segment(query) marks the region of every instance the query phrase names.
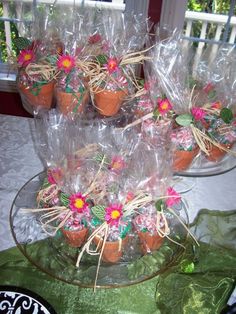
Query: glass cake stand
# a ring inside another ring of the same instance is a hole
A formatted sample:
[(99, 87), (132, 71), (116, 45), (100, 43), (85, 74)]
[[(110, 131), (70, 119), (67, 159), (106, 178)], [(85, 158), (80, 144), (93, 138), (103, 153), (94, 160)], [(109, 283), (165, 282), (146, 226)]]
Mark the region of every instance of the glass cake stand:
[[(23, 186), (16, 196), (11, 207), (10, 218), (11, 231), (18, 247), (28, 260), (41, 270), (57, 279), (76, 285), (84, 287), (94, 287), (98, 261), (98, 256), (90, 256), (85, 253), (80, 264), (79, 268), (75, 267), (76, 262), (80, 249), (71, 247), (66, 243), (62, 234), (58, 232), (55, 237), (50, 237), (43, 231), (39, 221), (39, 214), (34, 212), (26, 213), (21, 210), (24, 208), (36, 208), (36, 195), (46, 174), (43, 172), (36, 175)], [(126, 286), (138, 283), (147, 280), (164, 271), (171, 266), (184, 251), (182, 247), (171, 242), (165, 239), (160, 249), (149, 254), (142, 256), (138, 240), (134, 236), (129, 238), (129, 242), (126, 250), (120, 262), (113, 264), (102, 262), (99, 269), (96, 287), (101, 287), (110, 288)], [(185, 229), (176, 217), (171, 214), (167, 214), (172, 238), (180, 243), (184, 246), (188, 237)], [(186, 208), (176, 211), (187, 221)]]

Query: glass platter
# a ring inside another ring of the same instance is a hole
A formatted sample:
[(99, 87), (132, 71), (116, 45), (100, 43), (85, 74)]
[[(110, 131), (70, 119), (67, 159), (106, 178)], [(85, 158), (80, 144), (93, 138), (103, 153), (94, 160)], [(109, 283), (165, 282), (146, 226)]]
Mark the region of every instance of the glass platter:
[[(181, 176), (192, 177), (196, 177), (211, 176), (215, 175), (222, 174), (231, 170), (236, 167), (236, 156), (235, 156), (231, 154), (227, 153), (222, 160), (221, 160), (217, 162), (212, 162), (207, 160), (204, 155), (200, 155), (195, 158), (190, 168), (184, 171), (176, 172), (175, 175)], [(236, 152), (236, 145), (231, 149), (235, 152)]]
[[(36, 175), (23, 186), (16, 196), (11, 207), (10, 218), (11, 231), (18, 247), (28, 260), (41, 270), (57, 279), (73, 284), (85, 287), (94, 287), (94, 282), (97, 269), (98, 256), (84, 255), (79, 268), (75, 267), (76, 262), (80, 249), (71, 247), (66, 243), (61, 231), (54, 237), (50, 237), (43, 231), (39, 222), (39, 213), (22, 213), (21, 208), (36, 208), (36, 195), (40, 187), (45, 176), (44, 172)], [(159, 273), (164, 271), (175, 262), (178, 257), (183, 253), (183, 248), (165, 239), (160, 249), (149, 254), (142, 255), (138, 241), (135, 237), (130, 237), (126, 251), (124, 251), (121, 261), (115, 264), (111, 264), (102, 262), (100, 266), (97, 280), (96, 287), (103, 287), (107, 288), (127, 286), (141, 282), (153, 277)], [(176, 217), (171, 214), (167, 214), (170, 228), (172, 232), (171, 236), (174, 240), (184, 244), (187, 238), (187, 232)], [(183, 220), (188, 221), (185, 207), (179, 211)]]

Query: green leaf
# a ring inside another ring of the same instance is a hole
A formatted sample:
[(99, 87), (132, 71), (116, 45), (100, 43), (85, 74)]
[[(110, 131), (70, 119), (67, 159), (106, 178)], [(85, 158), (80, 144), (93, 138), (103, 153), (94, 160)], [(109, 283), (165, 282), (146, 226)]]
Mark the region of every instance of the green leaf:
[(47, 61), (52, 65), (56, 65), (58, 59), (57, 55), (50, 55), (46, 57), (46, 61)]
[(22, 37), (17, 37), (19, 38), (15, 38), (13, 41), (13, 42), (18, 49), (21, 50), (26, 49), (31, 45), (31, 41), (26, 38)]
[(156, 200), (155, 206), (157, 210), (158, 211), (162, 211), (163, 207), (164, 207), (163, 200), (158, 200), (157, 202)]
[(233, 115), (232, 110), (227, 108), (223, 108), (220, 113), (220, 116), (223, 121), (228, 124), (230, 124), (230, 123), (233, 119)]
[(184, 114), (177, 116), (175, 120), (176, 120), (177, 123), (181, 126), (189, 126), (193, 121), (193, 116), (190, 114)]
[(97, 61), (101, 64), (99, 65), (103, 65), (107, 63), (107, 56), (105, 55), (99, 55), (96, 57)]
[(103, 162), (104, 165), (109, 165), (110, 163), (110, 162), (107, 156), (103, 153), (99, 153), (101, 152), (97, 153), (95, 157), (94, 158), (95, 161), (99, 163)]
[(191, 261), (187, 260), (182, 260), (180, 265), (182, 272), (187, 273), (191, 273), (193, 272), (195, 268), (195, 264)]
[(97, 206), (93, 206), (91, 209), (91, 210), (94, 215), (95, 216), (102, 221), (106, 220), (105, 219), (105, 206), (101, 205), (95, 205)]
[(63, 206), (68, 207), (69, 205), (69, 195), (65, 193), (62, 192), (60, 195), (60, 200)]
[(153, 112), (153, 117), (155, 120), (159, 117), (160, 113), (158, 109), (156, 107)]
[(211, 90), (208, 94), (208, 98), (211, 99), (215, 98), (216, 95), (216, 91), (215, 90)]

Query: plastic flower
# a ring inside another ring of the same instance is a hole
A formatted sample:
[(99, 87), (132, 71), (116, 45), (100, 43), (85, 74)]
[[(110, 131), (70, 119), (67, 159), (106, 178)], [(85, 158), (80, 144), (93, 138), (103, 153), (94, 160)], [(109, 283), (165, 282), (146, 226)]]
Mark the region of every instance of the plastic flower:
[(106, 208), (105, 209), (105, 222), (106, 220), (108, 224), (113, 225), (118, 225), (119, 221), (123, 214), (122, 213), (122, 205), (114, 204)]
[(221, 102), (215, 102), (211, 104), (211, 108), (214, 109), (221, 109), (222, 107), (222, 106)]
[(129, 191), (126, 196), (126, 199), (125, 203), (127, 203), (133, 200), (135, 196), (135, 194), (133, 192)]
[(118, 156), (114, 156), (112, 159), (110, 167), (109, 167), (113, 172), (118, 173), (123, 169), (125, 168), (125, 162), (122, 157)]
[(117, 71), (118, 69), (118, 62), (116, 58), (109, 58), (107, 64), (104, 65), (108, 71), (109, 73), (110, 74), (111, 74)]
[(91, 36), (90, 36), (88, 41), (90, 45), (91, 44), (95, 44), (99, 42), (101, 42), (102, 37), (101, 36), (100, 34), (95, 34)]
[(70, 207), (72, 211), (76, 211), (78, 213), (83, 213), (88, 207), (88, 203), (86, 203), (86, 200), (81, 193), (75, 193), (77, 194), (72, 194), (69, 198), (69, 207)]
[(57, 62), (57, 66), (61, 71), (62, 69), (65, 73), (69, 73), (75, 66), (75, 58), (73, 56), (67, 55), (64, 55), (60, 56)]
[(208, 93), (214, 89), (214, 85), (212, 83), (208, 83), (203, 89), (205, 93)]
[(172, 106), (168, 99), (162, 99), (164, 100), (158, 101), (158, 103), (157, 108), (161, 115), (163, 115), (168, 112), (172, 109)]
[(47, 178), (49, 183), (52, 184), (56, 184), (59, 179), (60, 181), (60, 179), (62, 175), (62, 173), (60, 169), (58, 168), (54, 168), (56, 169), (49, 169), (47, 173)]
[(169, 196), (166, 200), (165, 202), (168, 207), (170, 207), (176, 204), (179, 204), (181, 200), (181, 198), (180, 194), (175, 191), (172, 187), (169, 187), (167, 190), (167, 196)]
[(21, 51), (18, 57), (17, 61), (19, 65), (23, 66), (27, 66), (27, 65), (35, 60), (35, 55), (33, 51), (28, 49), (24, 49), (26, 50), (21, 50)]
[(206, 111), (202, 108), (197, 107), (193, 107), (191, 110), (191, 112), (195, 120), (201, 120), (205, 117), (206, 113)]

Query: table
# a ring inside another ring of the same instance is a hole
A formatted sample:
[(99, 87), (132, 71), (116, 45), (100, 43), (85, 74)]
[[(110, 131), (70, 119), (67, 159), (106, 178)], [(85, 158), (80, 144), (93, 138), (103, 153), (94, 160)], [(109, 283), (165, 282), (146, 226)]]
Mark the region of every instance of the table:
[(0, 195), (0, 250), (6, 249), (15, 245), (12, 237), (10, 233), (9, 222), (9, 214), (11, 205), (18, 190), (34, 175), (43, 170), (43, 165), (36, 153), (33, 141), (33, 137), (35, 133), (34, 128), (34, 120), (31, 118), (26, 118), (4, 115), (0, 115)]
[[(11, 205), (14, 198), (19, 188), (35, 175), (44, 169), (43, 165), (35, 150), (33, 139), (35, 135), (34, 123), (33, 119), (3, 115), (0, 115), (0, 171), (1, 175), (0, 186), (0, 252), (15, 245), (10, 232), (8, 219)], [(236, 179), (236, 168), (226, 173), (220, 175), (208, 177), (194, 178), (194, 185), (193, 189), (185, 194), (187, 200), (190, 206), (189, 214), (191, 222), (201, 208), (209, 208), (212, 210), (222, 210), (227, 211), (235, 209), (236, 199), (234, 184)], [(27, 263), (28, 268), (27, 272), (32, 280), (35, 280), (35, 292), (41, 292), (44, 297), (47, 297), (46, 292), (51, 290), (51, 296), (48, 296), (48, 300), (57, 304), (57, 288), (62, 293), (66, 288), (68, 293), (75, 295), (75, 288), (64, 283), (53, 281), (49, 281), (48, 276), (39, 271), (36, 274), (34, 269)], [(144, 302), (150, 303), (150, 293), (154, 294), (156, 282), (155, 280), (141, 288), (149, 292)], [(7, 253), (2, 255), (5, 263), (17, 259), (17, 264), (21, 254), (14, 251), (10, 257)], [(91, 291), (87, 291), (80, 289), (78, 293), (86, 299), (93, 297)], [(105, 290), (98, 293), (95, 298), (101, 307), (105, 294)], [(126, 295), (126, 290), (118, 289), (114, 289), (114, 294), (118, 298)], [(10, 267), (7, 273), (2, 274), (7, 282), (14, 282), (14, 276), (10, 281), (9, 276), (13, 273)], [(15, 276), (19, 276), (22, 272), (22, 268), (19, 269), (14, 266)], [(133, 297), (133, 291), (129, 290), (127, 302)], [(69, 301), (71, 295), (65, 295), (63, 300)], [(91, 313), (100, 313), (95, 307)], [(17, 283), (22, 285), (22, 281), (17, 277)], [(61, 312), (70, 314), (72, 313), (70, 307), (67, 312)], [(41, 283), (45, 284), (44, 288), (40, 289)], [(128, 313), (127, 312), (110, 312), (108, 313)], [(153, 308), (155, 305), (155, 299), (153, 298)], [(230, 278), (228, 284), (233, 284)], [(68, 307), (68, 304), (64, 303), (64, 307)], [(211, 267), (211, 262), (206, 265)], [(144, 293), (139, 286), (140, 292)], [(84, 313), (86, 312), (74, 312), (73, 313)], [(26, 264), (20, 261), (21, 265)], [(139, 312), (129, 312), (133, 314)], [(171, 284), (168, 289), (173, 285)]]

